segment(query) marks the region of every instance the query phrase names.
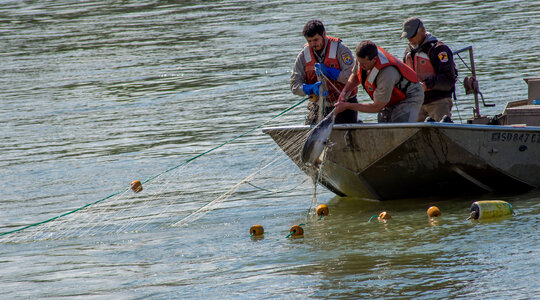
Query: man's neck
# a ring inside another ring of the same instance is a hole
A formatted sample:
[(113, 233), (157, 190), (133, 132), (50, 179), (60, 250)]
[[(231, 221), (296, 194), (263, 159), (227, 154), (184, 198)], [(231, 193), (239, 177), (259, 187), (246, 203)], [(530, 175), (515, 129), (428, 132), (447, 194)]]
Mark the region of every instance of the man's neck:
[(316, 54), (320, 57), (322, 57), (322, 55), (324, 52), (326, 48), (327, 40), (327, 38), (324, 38), (324, 43), (322, 49), (318, 51), (315, 51)]
[(425, 34), (424, 37), (420, 43), (419, 44), (421, 47), (426, 41), (427, 37)]

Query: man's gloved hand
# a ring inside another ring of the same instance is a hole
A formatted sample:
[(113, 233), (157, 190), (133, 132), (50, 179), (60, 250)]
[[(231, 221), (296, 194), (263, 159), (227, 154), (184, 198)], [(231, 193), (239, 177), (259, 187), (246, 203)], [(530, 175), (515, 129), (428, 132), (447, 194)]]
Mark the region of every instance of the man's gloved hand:
[(337, 69), (325, 66), (325, 65), (320, 63), (316, 63), (315, 65), (316, 73), (319, 75), (324, 75), (330, 79), (335, 80), (339, 77), (340, 71), (341, 70)]
[(322, 83), (323, 82), (319, 81), (313, 84), (303, 84), (302, 89), (305, 94), (309, 96), (310, 95), (314, 94), (315, 95), (319, 95), (319, 88)]

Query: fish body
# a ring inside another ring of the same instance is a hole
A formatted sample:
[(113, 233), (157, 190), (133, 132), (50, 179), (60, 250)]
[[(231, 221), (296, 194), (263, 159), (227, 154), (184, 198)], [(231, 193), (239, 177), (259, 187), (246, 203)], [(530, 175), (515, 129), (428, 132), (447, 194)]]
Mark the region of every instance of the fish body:
[(309, 165), (317, 166), (320, 157), (328, 143), (328, 139), (332, 130), (333, 125), (335, 119), (333, 110), (329, 115), (313, 128), (305, 142), (303, 146), (301, 155), (301, 159), (304, 164)]

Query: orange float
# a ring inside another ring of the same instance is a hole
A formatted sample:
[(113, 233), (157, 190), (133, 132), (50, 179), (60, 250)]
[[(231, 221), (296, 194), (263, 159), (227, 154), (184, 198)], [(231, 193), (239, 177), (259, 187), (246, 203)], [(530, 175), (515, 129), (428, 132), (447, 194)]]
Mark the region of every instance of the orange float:
[(131, 183), (131, 189), (136, 193), (137, 193), (143, 190), (143, 188), (141, 182), (138, 180), (136, 180)]
[(317, 215), (322, 217), (323, 216), (327, 216), (329, 213), (329, 209), (326, 204), (322, 204), (317, 207), (316, 212)]
[(384, 211), (380, 213), (378, 217), (378, 220), (386, 220), (391, 219), (391, 218), (390, 214), (385, 211)]
[(430, 218), (437, 217), (441, 216), (442, 214), (439, 208), (435, 206), (428, 207), (427, 214)]
[(290, 228), (290, 232), (289, 236), (302, 236), (304, 232), (302, 227), (298, 225), (295, 225)]
[(255, 225), (250, 228), (250, 235), (255, 236), (259, 236), (264, 234), (264, 228), (260, 225)]

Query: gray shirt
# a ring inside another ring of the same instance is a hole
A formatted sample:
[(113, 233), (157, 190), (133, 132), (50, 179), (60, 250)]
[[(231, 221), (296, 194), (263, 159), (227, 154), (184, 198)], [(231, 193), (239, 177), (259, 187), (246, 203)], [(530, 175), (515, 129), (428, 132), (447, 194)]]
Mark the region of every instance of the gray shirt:
[[(373, 98), (380, 102), (385, 103), (385, 104), (389, 102), (391, 97), (394, 86), (400, 81), (401, 75), (397, 68), (392, 66), (381, 69), (377, 75), (376, 82), (376, 88), (373, 95)], [(423, 89), (421, 87), (419, 83), (411, 83), (408, 88), (406, 94), (407, 98), (412, 97), (416, 97), (423, 93)], [(352, 72), (356, 73), (359, 67), (356, 63)]]
[[(306, 83), (306, 78), (305, 69), (306, 61), (304, 55), (304, 49), (298, 55), (296, 59), (293, 71), (290, 78), (290, 87), (293, 94), (301, 96), (306, 96), (302, 89), (302, 85)], [(338, 45), (336, 58), (338, 59), (341, 71), (337, 80), (340, 83), (346, 84), (354, 66), (354, 57), (352, 54), (351, 50), (340, 42)], [(325, 40), (327, 46), (319, 56), (315, 51), (315, 58), (317, 62), (322, 63), (328, 49), (328, 39)], [(310, 47), (306, 45), (305, 47)]]

